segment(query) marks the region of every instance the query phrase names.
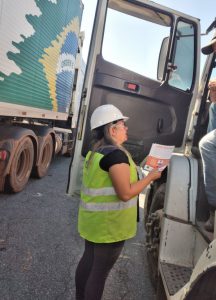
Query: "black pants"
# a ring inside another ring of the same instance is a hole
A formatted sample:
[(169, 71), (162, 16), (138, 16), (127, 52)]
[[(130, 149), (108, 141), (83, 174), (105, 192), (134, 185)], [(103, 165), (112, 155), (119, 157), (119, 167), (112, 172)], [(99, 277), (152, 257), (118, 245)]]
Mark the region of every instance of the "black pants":
[(124, 245), (124, 241), (117, 242), (113, 243), (96, 243), (90, 242), (85, 240), (85, 249), (82, 257), (77, 267), (75, 276), (76, 290), (76, 300), (100, 300), (102, 296), (106, 279), (111, 269), (115, 263), (119, 256), (121, 252)]

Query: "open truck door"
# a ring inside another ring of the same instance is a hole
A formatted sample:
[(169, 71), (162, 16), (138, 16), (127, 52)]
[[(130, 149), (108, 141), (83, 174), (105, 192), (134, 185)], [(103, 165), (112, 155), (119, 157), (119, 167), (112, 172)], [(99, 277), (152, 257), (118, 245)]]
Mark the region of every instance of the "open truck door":
[(74, 194), (80, 181), (78, 174), (82, 167), (82, 162), (90, 147), (90, 117), (95, 108), (104, 104), (112, 104), (119, 108), (124, 114), (130, 117), (128, 124), (128, 140), (125, 145), (138, 165), (148, 153), (153, 142), (168, 145), (175, 145), (177, 150), (181, 150), (185, 142), (187, 129), (189, 125), (192, 104), (198, 87), (200, 47), (199, 43), (200, 29), (199, 20), (149, 1), (143, 0), (132, 0), (128, 1), (116, 0), (99, 0), (97, 6), (85, 78), (79, 118), (74, 157), (71, 166), (68, 187), (69, 194)]

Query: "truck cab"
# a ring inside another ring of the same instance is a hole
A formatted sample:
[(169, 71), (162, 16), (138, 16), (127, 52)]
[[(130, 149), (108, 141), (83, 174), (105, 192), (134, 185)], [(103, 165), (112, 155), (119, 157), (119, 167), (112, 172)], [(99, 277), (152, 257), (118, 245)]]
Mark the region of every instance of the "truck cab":
[[(209, 216), (209, 208), (205, 192), (203, 176), (203, 168), (200, 154), (198, 146), (200, 140), (207, 132), (209, 107), (210, 103), (208, 86), (209, 80), (215, 78), (215, 54), (213, 53), (207, 57), (203, 70), (191, 117), (191, 122), (187, 132), (187, 136), (183, 153), (174, 153), (166, 174), (162, 179), (150, 186), (146, 195), (145, 208), (146, 246), (151, 278), (154, 285), (157, 290), (157, 299), (212, 299), (216, 299), (216, 294), (214, 286), (214, 278), (216, 270), (215, 243), (215, 228), (213, 233), (206, 231), (204, 225)], [(215, 27), (215, 20), (213, 23)]]
[[(90, 125), (90, 117), (95, 108), (104, 104), (113, 104), (129, 117), (128, 124), (128, 140), (125, 145), (138, 166), (142, 166), (144, 158), (148, 155), (152, 143), (168, 145), (175, 145), (175, 152), (172, 157), (170, 165), (163, 173), (162, 178), (149, 187), (146, 196), (144, 213), (147, 233), (147, 239), (146, 243), (152, 278), (158, 290), (158, 299), (169, 299), (191, 299), (188, 293), (193, 289), (193, 284), (199, 276), (196, 266), (213, 237), (201, 232), (201, 224), (208, 216), (203, 186), (202, 169), (198, 148), (198, 143), (200, 139), (206, 132), (208, 117), (207, 85), (213, 69), (215, 57), (211, 55), (206, 63), (205, 72), (199, 86), (200, 54), (200, 21), (196, 18), (146, 0), (127, 1), (117, 0), (99, 0), (97, 6), (81, 101), (74, 155), (69, 172), (68, 193), (74, 195), (79, 191), (82, 167), (83, 161), (90, 147), (91, 138)], [(209, 270), (207, 262), (201, 269)], [(215, 245), (211, 243), (211, 249), (215, 249)]]

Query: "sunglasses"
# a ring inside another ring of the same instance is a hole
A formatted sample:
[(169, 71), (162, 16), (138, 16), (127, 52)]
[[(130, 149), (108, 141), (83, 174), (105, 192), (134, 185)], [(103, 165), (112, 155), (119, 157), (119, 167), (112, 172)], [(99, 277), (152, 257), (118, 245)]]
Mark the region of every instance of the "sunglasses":
[[(127, 127), (126, 122), (127, 121), (121, 120), (117, 120), (113, 122), (112, 121), (112, 126), (118, 127), (116, 126), (121, 127)], [(120, 122), (122, 123), (117, 123)]]

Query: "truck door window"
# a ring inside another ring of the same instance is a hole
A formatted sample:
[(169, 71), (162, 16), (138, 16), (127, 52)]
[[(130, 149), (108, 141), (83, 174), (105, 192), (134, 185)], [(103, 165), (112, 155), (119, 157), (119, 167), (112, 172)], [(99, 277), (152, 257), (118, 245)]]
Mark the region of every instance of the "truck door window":
[[(129, 70), (148, 77), (157, 80), (157, 69), (159, 54), (162, 42), (165, 37), (170, 35), (171, 22), (171, 18), (164, 14), (153, 11), (148, 12), (148, 17), (146, 12), (149, 9), (145, 9), (146, 16), (143, 16), (142, 13), (135, 15), (126, 14), (122, 12), (109, 8), (108, 9), (105, 30), (102, 48), (102, 54), (104, 59), (119, 66), (123, 67)], [(151, 22), (145, 20), (151, 16)]]
[(178, 88), (185, 91), (190, 91), (192, 86), (193, 80), (194, 69), (195, 65), (194, 62), (195, 56), (194, 52), (195, 46), (194, 44), (195, 30), (192, 24), (190, 24), (180, 21), (178, 24), (175, 39), (175, 49), (174, 58), (171, 69), (168, 82), (172, 86)]

